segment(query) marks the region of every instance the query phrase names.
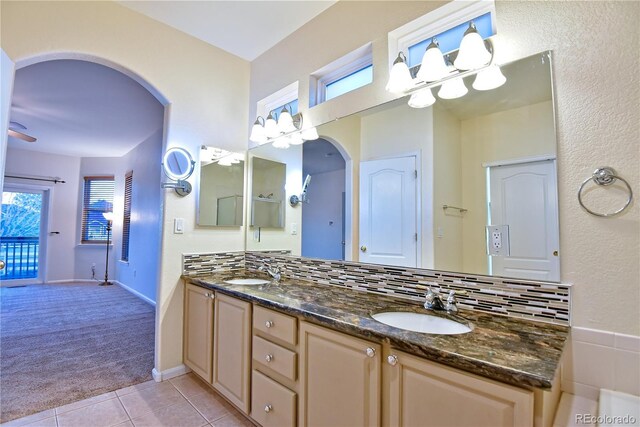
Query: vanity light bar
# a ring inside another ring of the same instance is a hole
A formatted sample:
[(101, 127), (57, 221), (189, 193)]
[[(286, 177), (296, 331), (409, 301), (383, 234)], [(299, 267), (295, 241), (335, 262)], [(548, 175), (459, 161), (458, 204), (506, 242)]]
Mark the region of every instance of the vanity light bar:
[(290, 112), (284, 107), (277, 122), (273, 116), (273, 111), (270, 112), (266, 120), (262, 117), (258, 116), (252, 128), (251, 134), (249, 139), (261, 145), (272, 142), (274, 147), (286, 149), (291, 145), (298, 145), (307, 140), (314, 140), (319, 138), (316, 128), (313, 126), (303, 130), (303, 117), (301, 112), (291, 116)]
[(454, 99), (465, 95), (467, 91), (462, 78), (472, 75), (477, 75), (472, 87), (477, 90), (490, 90), (503, 85), (506, 81), (500, 70), (499, 66), (494, 63), (495, 49), (490, 39), (482, 40), (472, 21), (463, 38), (456, 58), (452, 65), (448, 55), (443, 55), (439, 48), (437, 40), (433, 38), (426, 51), (415, 79), (413, 78), (407, 64), (406, 56), (400, 52), (392, 67), (386, 89), (390, 92), (405, 95), (412, 94), (409, 105), (415, 108), (423, 108), (432, 105), (435, 101), (430, 89), (441, 85), (438, 95), (444, 99)]

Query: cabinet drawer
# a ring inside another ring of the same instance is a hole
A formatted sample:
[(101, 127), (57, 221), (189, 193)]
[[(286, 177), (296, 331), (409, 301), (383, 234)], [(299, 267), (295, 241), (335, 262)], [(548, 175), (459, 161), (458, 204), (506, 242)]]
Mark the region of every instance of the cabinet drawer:
[(253, 317), (253, 328), (268, 336), (276, 338), (293, 345), (296, 345), (297, 341), (297, 319), (293, 317), (276, 312), (272, 310), (257, 306), (255, 306)]
[(251, 417), (263, 427), (283, 427), (296, 425), (296, 393), (295, 393), (260, 373), (254, 370), (252, 374), (252, 408)]
[(276, 344), (270, 342), (257, 336), (253, 336), (253, 359), (258, 362), (266, 366), (289, 379), (295, 381), (297, 377), (297, 354)]

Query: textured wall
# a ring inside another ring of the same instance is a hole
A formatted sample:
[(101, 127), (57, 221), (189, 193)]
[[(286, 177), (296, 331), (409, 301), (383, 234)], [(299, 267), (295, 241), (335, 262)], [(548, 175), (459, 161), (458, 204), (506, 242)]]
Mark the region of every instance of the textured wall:
[[(561, 279), (573, 285), (573, 323), (580, 326), (630, 334), (640, 335), (639, 311), (640, 299), (640, 212), (637, 202), (620, 217), (609, 219), (594, 218), (579, 207), (576, 197), (577, 186), (598, 166), (611, 165), (633, 185), (636, 194), (640, 194), (640, 151), (639, 38), (640, 2), (502, 2), (496, 4), (498, 34), (495, 38), (498, 62), (507, 62), (545, 50), (553, 49), (559, 172)], [(383, 89), (388, 76), (387, 32), (437, 7), (436, 2), (339, 2), (266, 53), (252, 62), (250, 116), (255, 115), (255, 101), (296, 80), (300, 81), (300, 111), (307, 111), (309, 73), (368, 42), (373, 41), (374, 82), (349, 94), (336, 98), (308, 111), (305, 117), (316, 124), (370, 107), (391, 98)], [(621, 203), (621, 194), (614, 191), (615, 196), (608, 201), (601, 192), (592, 195), (611, 203)]]

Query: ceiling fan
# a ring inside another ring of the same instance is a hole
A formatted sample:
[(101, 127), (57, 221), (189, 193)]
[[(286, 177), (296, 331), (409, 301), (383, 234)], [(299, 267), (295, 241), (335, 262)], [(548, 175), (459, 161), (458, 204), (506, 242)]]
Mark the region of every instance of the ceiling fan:
[(27, 129), (26, 126), (14, 121), (9, 121), (8, 135), (22, 140), (28, 142), (34, 142), (38, 139), (22, 132)]

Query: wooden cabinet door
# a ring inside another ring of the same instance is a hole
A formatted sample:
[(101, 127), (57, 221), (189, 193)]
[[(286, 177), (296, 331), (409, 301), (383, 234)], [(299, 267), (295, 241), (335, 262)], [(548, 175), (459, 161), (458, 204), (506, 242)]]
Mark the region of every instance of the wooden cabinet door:
[(251, 353), (250, 349), (251, 337), (251, 304), (216, 292), (215, 305), (214, 338), (213, 375), (212, 383), (214, 388), (247, 414), (249, 413), (250, 399), (250, 359)]
[(212, 367), (213, 315), (214, 309), (213, 298), (214, 292), (191, 284), (186, 284), (185, 290), (184, 311), (184, 339), (183, 354), (184, 364), (190, 368), (198, 375), (207, 381), (211, 383)]
[(300, 321), (300, 390), (299, 425), (316, 427), (327, 426), (347, 426), (351, 427), (364, 426), (376, 426), (380, 424), (380, 390), (381, 350), (380, 345)]
[[(383, 426), (485, 427), (502, 427), (511, 426), (528, 427), (532, 426), (534, 405), (533, 392), (493, 381), (446, 367), (399, 351), (392, 350), (385, 358), (383, 372)], [(388, 356), (396, 357), (390, 361), (396, 365), (389, 363)]]

